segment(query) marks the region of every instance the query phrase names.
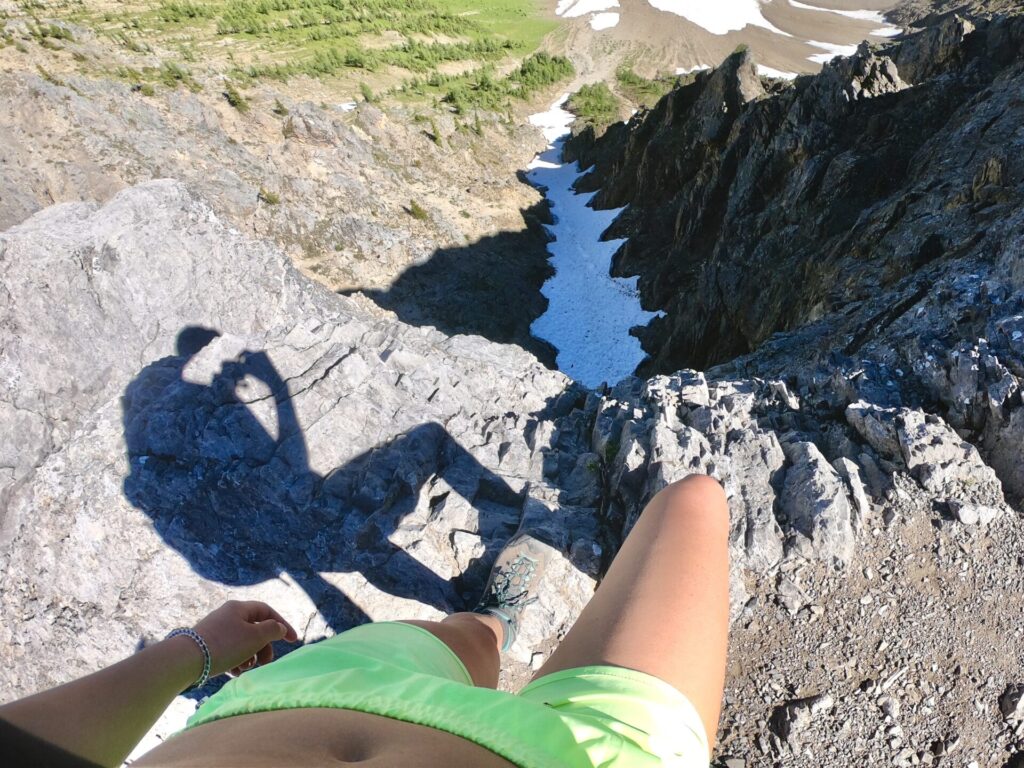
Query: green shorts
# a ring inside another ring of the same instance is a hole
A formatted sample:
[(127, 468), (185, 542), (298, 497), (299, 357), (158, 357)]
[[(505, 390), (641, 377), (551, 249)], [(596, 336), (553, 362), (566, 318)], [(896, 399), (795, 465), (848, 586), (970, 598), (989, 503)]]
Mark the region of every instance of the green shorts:
[(361, 711), (450, 732), (482, 746), (523, 768), (571, 768), (671, 766), (675, 768), (707, 768), (709, 761), (708, 741), (700, 718), (688, 699), (669, 684), (645, 673), (612, 666), (589, 666), (560, 671), (537, 679), (515, 694), (474, 686), (464, 665), (443, 642), (423, 628), (396, 622), (365, 624), (322, 642), (305, 647), (232, 680), (205, 702), (187, 724), (189, 728), (230, 716), (278, 709), (331, 707)]

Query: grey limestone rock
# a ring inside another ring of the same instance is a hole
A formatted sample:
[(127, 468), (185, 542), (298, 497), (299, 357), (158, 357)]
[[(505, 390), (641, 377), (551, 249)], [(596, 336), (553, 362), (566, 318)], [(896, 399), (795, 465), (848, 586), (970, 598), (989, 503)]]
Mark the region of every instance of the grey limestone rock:
[(787, 456), (792, 465), (787, 470), (780, 500), (783, 515), (798, 534), (795, 546), (797, 552), (809, 552), (816, 556), (830, 559), (840, 565), (847, 565), (853, 557), (854, 541), (853, 515), (844, 482), (813, 443), (801, 441), (784, 445)]
[(1024, 719), (1024, 685), (1018, 684), (1009, 684), (999, 698), (999, 706), (1000, 712), (1005, 720), (1011, 723), (1016, 723)]
[(853, 513), (853, 526), (855, 530), (859, 530), (871, 512), (871, 503), (868, 497), (859, 467), (855, 462), (845, 457), (840, 457), (832, 462), (834, 467), (842, 478), (846, 481), (847, 487), (854, 502)]
[(896, 417), (897, 413), (895, 409), (881, 407), (862, 401), (849, 404), (844, 413), (848, 422), (872, 448), (882, 456), (891, 459), (901, 457), (900, 445), (897, 433)]
[(1021, 457), (1024, 444), (1024, 407), (1018, 406), (1004, 423), (987, 438), (990, 445), (989, 454), (991, 465), (1001, 479), (1006, 489), (1020, 496), (1024, 496), (1024, 462)]
[(914, 35), (900, 45), (894, 48), (893, 58), (904, 79), (911, 83), (919, 82), (945, 67), (953, 60), (960, 55), (961, 45), (965, 37), (975, 30), (975, 24), (969, 20), (954, 14), (947, 17), (938, 23), (926, 27), (920, 34)]
[(776, 599), (788, 612), (791, 615), (795, 615), (807, 604), (808, 600), (807, 596), (803, 590), (790, 578), (780, 573), (778, 578)]
[(963, 503), (958, 500), (950, 500), (947, 504), (954, 517), (960, 522), (969, 526), (978, 525), (985, 527), (1001, 514), (1003, 510), (999, 507)]
[(783, 557), (782, 532), (775, 518), (776, 501), (784, 472), (785, 456), (774, 432), (736, 431), (725, 452), (729, 459), (729, 471), (724, 482), (730, 499), (732, 521), (732, 538), (742, 545), (747, 566), (760, 572), (769, 569)]
[(830, 712), (835, 706), (834, 698), (828, 693), (790, 701), (776, 708), (771, 717), (769, 724), (770, 729), (793, 751), (799, 751), (802, 745), (804, 733), (813, 723), (815, 716)]
[(885, 56), (877, 56), (871, 51), (870, 44), (866, 43), (861, 44), (854, 56), (836, 58), (823, 69), (822, 84), (826, 87), (833, 82), (837, 83), (845, 100), (852, 101), (876, 97), (886, 94), (898, 92), (909, 86), (901, 78), (896, 65), (891, 59)]
[(596, 506), (603, 493), (602, 470), (601, 457), (595, 453), (582, 453), (578, 457), (572, 470), (565, 482), (561, 499), (567, 504), (585, 506)]
[(541, 504), (560, 492), (542, 477), (546, 452), (559, 450), (573, 467), (575, 445), (554, 422), (574, 409), (571, 382), (521, 350), (381, 319), (299, 275), (282, 252), (266, 243), (249, 240), (220, 221), (207, 204), (179, 182), (157, 181), (127, 189), (105, 205), (69, 204), (50, 208), (0, 235), (0, 276), (4, 291), (0, 367), (6, 380), (18, 382), (0, 395), (4, 431), (20, 430), (22, 459), (8, 479), (0, 527), (0, 597), (5, 691), (18, 695), (84, 673), (174, 625), (191, 622), (229, 594), (266, 600), (278, 607), (308, 641), (371, 618), (429, 618), (473, 604), (494, 556), (528, 511), (542, 505), (537, 524), (560, 554), (551, 570), (554, 585), (524, 636), (536, 642), (563, 634), (592, 591), (598, 533), (593, 509)]
[(907, 467), (923, 488), (942, 500), (955, 500), (993, 506), (1002, 506), (1005, 502), (1000, 482), (994, 470), (984, 463), (976, 447), (964, 440), (937, 416), (911, 410), (903, 410), (900, 414), (898, 431), (900, 448)]
[(623, 425), (621, 432), (621, 444), (612, 462), (610, 473), (609, 490), (635, 508), (640, 502), (647, 476), (648, 444), (646, 423), (630, 420)]
[(648, 496), (652, 496), (667, 485), (695, 473), (707, 474), (712, 449), (705, 437), (700, 431), (682, 424), (679, 431), (673, 431), (664, 420), (657, 419), (650, 433), (650, 445), (649, 472), (647, 492)]

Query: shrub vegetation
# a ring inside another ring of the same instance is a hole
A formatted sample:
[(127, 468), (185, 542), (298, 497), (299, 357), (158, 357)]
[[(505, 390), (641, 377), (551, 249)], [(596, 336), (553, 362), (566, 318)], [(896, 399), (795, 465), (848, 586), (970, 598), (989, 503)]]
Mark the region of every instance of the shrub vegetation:
[(427, 220), (429, 216), (428, 212), (419, 204), (414, 200), (410, 200), (410, 203), (408, 211), (416, 220)]
[(620, 101), (604, 82), (599, 82), (583, 86), (575, 93), (570, 96), (567, 108), (585, 122), (599, 128), (608, 126), (619, 119)]
[(230, 83), (226, 83), (223, 94), (228, 103), (240, 113), (245, 114), (250, 111), (250, 106), (248, 100)]
[[(399, 83), (398, 95), (440, 97), (459, 111), (476, 107), (505, 108), (511, 99), (524, 97), (573, 73), (566, 59), (541, 55), (527, 58), (520, 68), (507, 77), (496, 77), (497, 69), (530, 54), (558, 23), (539, 14), (537, 0), (286, 0), (143, 0), (95, 9), (91, 3), (70, 2), (63, 6), (46, 4), (46, 12), (99, 30), (132, 51), (150, 53), (149, 42), (182, 51), (182, 60), (201, 61), (230, 76), (237, 85), (256, 78), (286, 79), (299, 75), (328, 78), (342, 75), (348, 87), (356, 87), (361, 72), (382, 72)], [(187, 79), (169, 71), (154, 80), (170, 87), (182, 84), (192, 87)], [(64, 27), (38, 25), (42, 36), (66, 39)], [(245, 61), (235, 61), (234, 52), (245, 50)]]
[(663, 96), (681, 82), (682, 78), (678, 76), (661, 76), (650, 79), (643, 78), (629, 67), (620, 67), (615, 74), (619, 91), (627, 99), (638, 106), (652, 106)]

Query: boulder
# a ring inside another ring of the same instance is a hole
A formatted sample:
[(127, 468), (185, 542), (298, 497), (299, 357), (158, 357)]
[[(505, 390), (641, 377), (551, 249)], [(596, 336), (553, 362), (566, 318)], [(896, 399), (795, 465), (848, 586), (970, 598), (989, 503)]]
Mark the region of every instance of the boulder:
[(942, 501), (954, 500), (966, 503), (971, 502), (989, 506), (1002, 507), (1005, 503), (1001, 485), (995, 471), (983, 461), (976, 447), (963, 439), (939, 417), (914, 410), (905, 409), (899, 414), (897, 430), (900, 448), (905, 463), (912, 476), (929, 492)]
[(799, 441), (783, 445), (791, 466), (787, 469), (780, 501), (782, 516), (798, 535), (795, 546), (796, 551), (807, 556), (829, 560), (842, 567), (852, 561), (854, 550), (853, 512), (847, 496), (844, 482), (813, 443)]

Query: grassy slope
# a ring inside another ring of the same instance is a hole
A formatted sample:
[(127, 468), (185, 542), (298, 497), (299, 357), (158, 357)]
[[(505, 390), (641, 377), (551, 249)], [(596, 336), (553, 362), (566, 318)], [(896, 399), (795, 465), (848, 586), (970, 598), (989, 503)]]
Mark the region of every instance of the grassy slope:
[[(480, 109), (507, 111), (513, 99), (530, 97), (537, 91), (573, 75), (567, 60), (528, 57), (559, 24), (544, 8), (542, 0), (160, 0), (23, 0), (19, 4), (24, 14), (42, 19), (57, 17), (90, 27), (139, 57), (138, 66), (123, 66), (112, 72), (150, 93), (156, 87), (201, 87), (198, 72), (227, 74), (233, 80), (224, 89), (231, 104), (245, 104), (244, 87), (260, 79), (287, 80), (302, 75), (315, 77), (331, 94), (347, 99), (392, 97), (415, 103), (444, 101), (458, 113), (470, 114)], [(679, 81), (676, 77), (640, 78), (625, 64), (611, 83), (614, 93), (603, 83), (586, 86), (570, 101), (570, 108), (599, 129), (625, 114), (626, 107), (649, 106)]]
[[(494, 107), (525, 90), (522, 81), (508, 81), (498, 74), (513, 70), (558, 24), (545, 16), (541, 0), (241, 0), (139, 0), (115, 3), (108, 0), (32, 0), (18, 4), (27, 16), (70, 20), (110, 37), (130, 52), (141, 54), (156, 53), (166, 63), (185, 70), (202, 67), (231, 76), (239, 86), (261, 79), (283, 80), (304, 74), (330, 83), (339, 94), (400, 93), (404, 96), (442, 98), (457, 91), (459, 105)], [(170, 83), (164, 67), (124, 68), (116, 74), (139, 82)], [(550, 67), (550, 77), (565, 77), (565, 67)]]

